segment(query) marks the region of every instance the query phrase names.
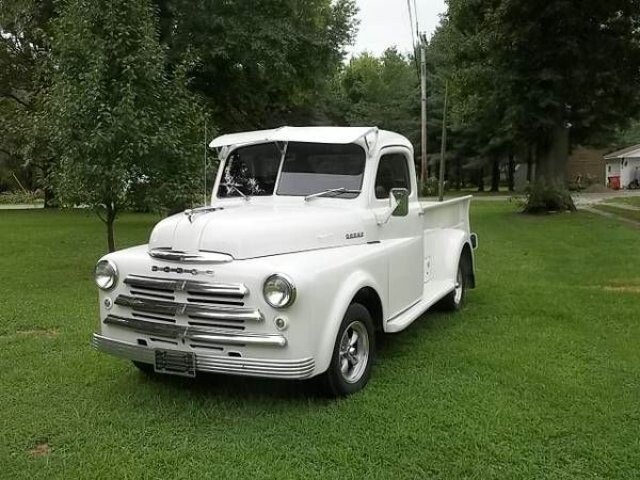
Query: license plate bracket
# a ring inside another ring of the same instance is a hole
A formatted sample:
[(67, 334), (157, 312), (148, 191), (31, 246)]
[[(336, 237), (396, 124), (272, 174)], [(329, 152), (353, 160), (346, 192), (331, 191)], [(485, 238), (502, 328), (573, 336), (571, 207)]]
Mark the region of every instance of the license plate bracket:
[(195, 355), (191, 352), (172, 350), (155, 350), (155, 355), (154, 370), (158, 373), (181, 376), (193, 378), (196, 376), (195, 359)]

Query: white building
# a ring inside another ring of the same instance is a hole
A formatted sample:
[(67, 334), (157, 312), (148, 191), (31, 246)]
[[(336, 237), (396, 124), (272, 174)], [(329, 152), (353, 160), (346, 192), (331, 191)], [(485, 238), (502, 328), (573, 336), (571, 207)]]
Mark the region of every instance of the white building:
[(640, 188), (640, 143), (633, 146), (614, 152), (604, 156), (605, 162), (605, 175), (607, 186), (614, 189), (625, 188)]

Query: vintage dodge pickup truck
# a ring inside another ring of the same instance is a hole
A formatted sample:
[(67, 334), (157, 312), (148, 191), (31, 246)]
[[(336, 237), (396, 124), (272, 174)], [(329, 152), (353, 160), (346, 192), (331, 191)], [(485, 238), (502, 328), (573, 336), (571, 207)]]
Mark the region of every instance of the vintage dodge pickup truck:
[(95, 266), (95, 280), (99, 289), (99, 328), (92, 338), (95, 349), (130, 360), (143, 371), (195, 376), (199, 371), (287, 379), (316, 378), (333, 395), (346, 395), (359, 390), (369, 381), (374, 360), (376, 332), (400, 332), (435, 304), (454, 311), (462, 307), (466, 290), (475, 286), (474, 252), (477, 240), (469, 227), (469, 197), (439, 202), (419, 202), (411, 143), (401, 135), (375, 128), (283, 127), (279, 129), (223, 135), (209, 144), (218, 151), (220, 162), (210, 204), (163, 219), (153, 229), (148, 244), (105, 255)]

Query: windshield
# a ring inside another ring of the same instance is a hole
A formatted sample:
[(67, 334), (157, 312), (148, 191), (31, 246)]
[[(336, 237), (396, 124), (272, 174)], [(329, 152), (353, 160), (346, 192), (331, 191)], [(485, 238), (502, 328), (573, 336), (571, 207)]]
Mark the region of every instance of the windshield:
[(361, 189), (366, 157), (364, 150), (355, 144), (329, 144), (295, 143), (291, 142), (288, 146), (277, 191), (278, 195), (306, 196), (324, 191), (342, 188), (349, 191), (340, 194), (340, 198), (352, 198), (358, 195), (357, 191)]
[[(343, 190), (329, 195), (338, 198), (355, 198), (362, 186), (366, 157), (364, 150), (356, 144), (325, 144), (289, 142), (286, 148), (286, 154), (282, 163), (282, 152), (275, 143), (260, 144), (237, 148), (231, 153), (226, 161), (218, 193), (219, 198), (247, 196), (260, 196), (273, 195), (277, 183), (277, 194), (289, 196), (306, 196), (329, 190)], [(277, 174), (281, 170), (279, 180)]]
[(243, 196), (264, 196), (273, 195), (278, 171), (282, 156), (281, 152), (275, 143), (268, 143), (237, 148), (229, 156), (226, 162), (218, 191), (218, 197), (222, 198)]

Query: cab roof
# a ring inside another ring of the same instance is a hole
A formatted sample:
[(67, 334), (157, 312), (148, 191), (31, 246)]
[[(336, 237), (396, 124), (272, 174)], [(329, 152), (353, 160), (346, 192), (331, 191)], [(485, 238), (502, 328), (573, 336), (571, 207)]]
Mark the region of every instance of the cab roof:
[(411, 143), (403, 136), (396, 133), (378, 129), (377, 127), (293, 127), (285, 126), (276, 129), (242, 132), (223, 135), (216, 138), (208, 145), (212, 148), (219, 148), (240, 145), (269, 142), (293, 142), (339, 144), (359, 143), (365, 146), (370, 150), (376, 147), (381, 148), (385, 146), (395, 145), (404, 146), (413, 151)]

